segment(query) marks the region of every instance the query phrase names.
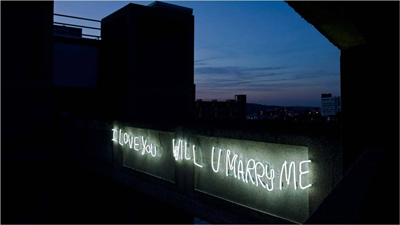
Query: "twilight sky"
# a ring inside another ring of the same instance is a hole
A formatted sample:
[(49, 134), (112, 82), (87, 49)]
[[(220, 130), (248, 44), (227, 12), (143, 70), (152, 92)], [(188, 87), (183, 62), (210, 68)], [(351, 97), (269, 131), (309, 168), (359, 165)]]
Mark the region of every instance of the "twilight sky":
[[(285, 2), (279, 1), (234, 2), (220, 1), (167, 1), (169, 3), (192, 8), (195, 19), (195, 33), (194, 78), (196, 86), (196, 99), (217, 99), (222, 100), (233, 99), (235, 94), (247, 94), (247, 102), (270, 105), (293, 106), (310, 106), (321, 107), (320, 99), (321, 93), (330, 93), (334, 96), (340, 96), (340, 51), (312, 26), (303, 19), (290, 7)], [(54, 13), (63, 14), (100, 20), (129, 3), (148, 5), (153, 1), (131, 2), (127, 1), (99, 2), (72, 2), (54, 1)], [(54, 21), (99, 27), (100, 23), (84, 22), (55, 16)], [(100, 35), (89, 30), (83, 30), (83, 33)]]

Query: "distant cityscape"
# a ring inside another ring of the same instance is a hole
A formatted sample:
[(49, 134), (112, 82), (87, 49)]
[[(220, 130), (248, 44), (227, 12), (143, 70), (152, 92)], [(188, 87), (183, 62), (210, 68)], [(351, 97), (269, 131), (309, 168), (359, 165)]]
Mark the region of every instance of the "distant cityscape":
[(334, 97), (330, 94), (321, 94), (321, 107), (294, 106), (282, 106), (270, 105), (272, 106), (251, 103), (247, 104), (247, 119), (277, 119), (281, 120), (304, 121), (336, 121), (339, 119), (341, 111), (341, 97), (339, 96)]
[(235, 99), (219, 100), (215, 99), (209, 100), (197, 99), (195, 104), (196, 110), (196, 114), (198, 118), (225, 118), (238, 119), (242, 118), (260, 120), (277, 120), (300, 121), (338, 121), (341, 111), (341, 97), (339, 96), (332, 97), (332, 94), (321, 94), (321, 107), (297, 106), (264, 105), (255, 103), (246, 103), (246, 95), (236, 95)]

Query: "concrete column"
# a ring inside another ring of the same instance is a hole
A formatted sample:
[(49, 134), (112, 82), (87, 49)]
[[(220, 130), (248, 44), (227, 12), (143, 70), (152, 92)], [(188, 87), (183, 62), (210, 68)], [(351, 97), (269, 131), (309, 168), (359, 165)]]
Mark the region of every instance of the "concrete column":
[(1, 107), (2, 119), (1, 124), (2, 128), (1, 141), (2, 185), (2, 223), (45, 223), (48, 207), (48, 167), (52, 145), (52, 69), (53, 1), (46, 2), (1, 2), (1, 17), (2, 21), (1, 28), (2, 55), (1, 72)]
[(161, 7), (154, 7), (130, 4), (102, 19), (102, 46), (100, 54), (99, 87), (104, 90), (104, 97), (107, 102), (107, 109), (113, 119), (123, 119), (127, 120), (144, 119), (161, 121), (166, 119), (171, 120), (181, 120), (192, 116), (194, 109), (194, 91), (195, 91), (193, 74), (194, 42), (194, 18), (190, 10), (183, 12)]

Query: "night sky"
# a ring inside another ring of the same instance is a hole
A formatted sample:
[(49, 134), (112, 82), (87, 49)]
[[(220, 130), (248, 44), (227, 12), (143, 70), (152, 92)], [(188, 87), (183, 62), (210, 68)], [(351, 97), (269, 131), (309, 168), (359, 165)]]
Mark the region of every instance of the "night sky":
[[(334, 96), (340, 96), (340, 51), (312, 26), (303, 19), (290, 7), (284, 2), (277, 1), (255, 2), (228, 2), (196, 1), (186, 2), (182, 1), (169, 3), (192, 8), (195, 19), (195, 33), (194, 78), (196, 86), (196, 99), (217, 99), (222, 100), (233, 99), (235, 94), (247, 94), (247, 102), (270, 105), (293, 106), (310, 106), (321, 107), (320, 98), (322, 93), (330, 93)], [(148, 5), (153, 1), (129, 2), (68, 2), (54, 1), (54, 13), (63, 14), (100, 20), (129, 3)], [(100, 23), (79, 21), (55, 16), (54, 21), (100, 27)], [(99, 35), (97, 31), (83, 30), (83, 33)]]

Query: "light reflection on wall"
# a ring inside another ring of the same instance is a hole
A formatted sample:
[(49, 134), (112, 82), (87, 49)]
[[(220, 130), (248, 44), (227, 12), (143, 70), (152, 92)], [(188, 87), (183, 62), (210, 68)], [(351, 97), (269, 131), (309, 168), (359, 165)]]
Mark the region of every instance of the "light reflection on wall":
[[(231, 160), (231, 150), (227, 149), (225, 152), (225, 173), (227, 177), (232, 173), (235, 179), (241, 180), (245, 183), (250, 183), (256, 186), (260, 185), (270, 191), (274, 190), (274, 184), (275, 172), (273, 168), (268, 171), (269, 163), (264, 164), (258, 160), (250, 158), (243, 163), (243, 160), (237, 156), (234, 152)], [(298, 168), (299, 174), (296, 174), (296, 164), (293, 160), (289, 165), (289, 170), (287, 167), (287, 161), (285, 160), (281, 167), (281, 171), (279, 181), (279, 190), (283, 190), (283, 185), (282, 178), (285, 177), (286, 182), (286, 186), (289, 186), (291, 178), (293, 179), (293, 186), (294, 190), (297, 190), (299, 185), (296, 180), (296, 177), (298, 177), (300, 184), (300, 188), (304, 189), (308, 188), (312, 186), (312, 184), (308, 184), (305, 186), (302, 185), (301, 178), (304, 175), (309, 173), (308, 167), (303, 172), (301, 165), (305, 163), (311, 163), (311, 160), (304, 160), (298, 163), (299, 169)], [(220, 148), (218, 151), (218, 157), (215, 157), (215, 148), (213, 145), (211, 153), (211, 167), (215, 174), (216, 173), (220, 172), (221, 156), (224, 151)], [(267, 180), (263, 180), (264, 176)], [(217, 162), (214, 160), (217, 159)], [(245, 167), (242, 165), (246, 165)]]
[[(225, 174), (227, 177), (232, 175), (239, 180), (241, 180), (245, 183), (249, 183), (258, 187), (259, 185), (269, 191), (275, 190), (274, 189), (275, 170), (271, 167), (269, 163), (263, 163), (252, 158), (247, 159), (243, 163), (243, 156), (239, 157), (235, 152), (228, 149), (224, 150), (220, 147), (217, 153), (218, 157), (214, 157), (216, 148), (214, 145), (211, 150), (211, 167), (214, 173), (220, 172), (221, 160), (222, 153), (224, 152), (225, 158), (224, 162), (225, 164)], [(286, 187), (289, 187), (292, 179), (293, 189), (297, 191), (299, 186), (301, 190), (309, 188), (313, 185), (309, 183), (303, 186), (302, 177), (309, 173), (308, 164), (312, 160), (303, 160), (298, 163), (298, 175), (296, 172), (296, 164), (293, 160), (289, 162), (285, 159), (281, 167), (279, 178), (279, 190), (283, 190), (284, 185), (284, 181), (286, 181)], [(153, 157), (157, 156), (157, 149), (163, 148), (161, 147), (149, 142), (144, 136), (134, 136), (133, 134), (124, 132), (120, 129), (112, 129), (113, 133), (112, 140), (122, 146), (128, 146), (129, 148), (141, 153), (143, 155), (147, 153)], [(192, 147), (188, 147), (188, 143), (180, 139), (178, 140), (172, 139), (172, 143), (173, 155), (176, 161), (183, 160), (190, 161), (192, 160), (194, 165), (198, 167), (203, 168), (201, 155), (199, 161), (196, 160), (196, 145), (193, 144)], [(302, 164), (306, 164), (307, 168), (303, 170)], [(299, 184), (296, 179), (296, 178), (298, 178)]]
[(303, 146), (296, 146), (252, 141), (226, 138), (203, 136), (198, 135), (196, 138), (198, 146), (203, 153), (203, 168), (196, 168), (195, 175), (195, 190), (219, 198), (233, 202), (246, 207), (279, 217), (287, 219), (293, 222), (303, 222), (309, 215), (309, 198), (310, 190), (317, 181), (312, 175), (313, 164), (308, 157), (308, 148)]
[(237, 203), (241, 205), (296, 222), (302, 222), (308, 215), (309, 193), (308, 189), (313, 186), (312, 171), (312, 162), (308, 157), (308, 147), (293, 146), (233, 139), (209, 137), (196, 135), (192, 137), (180, 138), (174, 133), (128, 127), (121, 129), (114, 127), (111, 132), (115, 150), (121, 149), (123, 153), (123, 166), (155, 176), (175, 183), (175, 169), (186, 170), (191, 164), (194, 168), (194, 177), (187, 177), (194, 180), (195, 190), (201, 192)]

